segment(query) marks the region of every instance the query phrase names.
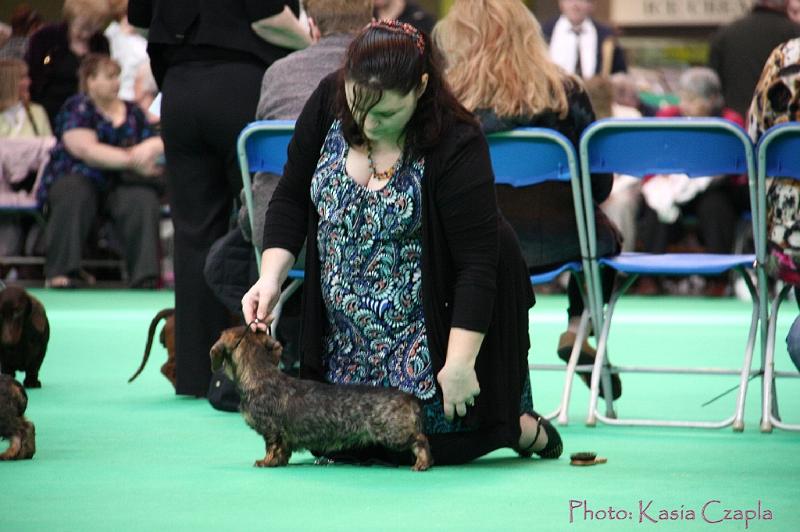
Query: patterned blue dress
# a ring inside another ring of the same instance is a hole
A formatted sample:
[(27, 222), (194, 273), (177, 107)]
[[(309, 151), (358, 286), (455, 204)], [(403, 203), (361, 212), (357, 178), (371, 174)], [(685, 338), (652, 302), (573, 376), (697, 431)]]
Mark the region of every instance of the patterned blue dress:
[[(425, 160), (404, 158), (391, 179), (382, 189), (374, 191), (358, 184), (346, 172), (345, 165), (349, 147), (341, 132), (341, 122), (335, 121), (327, 134), (311, 185), (311, 198), (319, 215), (318, 246), (321, 264), (322, 295), (326, 310), (328, 326), (324, 341), (325, 379), (333, 384), (353, 384), (395, 388), (420, 398), (423, 408), (425, 434), (465, 431), (459, 418), (451, 422), (445, 419), (428, 347), (421, 295), (421, 187)], [(530, 389), (528, 384), (523, 394), (530, 404)]]

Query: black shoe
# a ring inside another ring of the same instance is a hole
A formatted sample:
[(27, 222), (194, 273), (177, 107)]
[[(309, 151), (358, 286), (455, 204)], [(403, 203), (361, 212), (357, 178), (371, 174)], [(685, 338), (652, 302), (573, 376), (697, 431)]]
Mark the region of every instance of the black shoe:
[[(531, 457), (533, 453), (544, 459), (558, 459), (563, 451), (563, 445), (559, 434), (555, 427), (545, 418), (534, 411), (530, 412), (537, 421), (537, 430), (531, 445), (525, 449), (518, 449), (517, 452), (523, 457)], [(548, 442), (544, 448), (537, 451), (533, 449), (540, 432), (543, 427), (548, 438)]]
[[(559, 358), (566, 363), (568, 363), (577, 334), (567, 331), (560, 336), (557, 352)], [(578, 365), (593, 365), (595, 360), (596, 350), (591, 347), (585, 339), (579, 354)], [(613, 400), (618, 400), (622, 393), (622, 386), (619, 374), (615, 373), (611, 373), (612, 396)], [(578, 375), (588, 388), (591, 388), (591, 371), (577, 371)], [(601, 384), (599, 391), (599, 396), (604, 399), (604, 390)]]

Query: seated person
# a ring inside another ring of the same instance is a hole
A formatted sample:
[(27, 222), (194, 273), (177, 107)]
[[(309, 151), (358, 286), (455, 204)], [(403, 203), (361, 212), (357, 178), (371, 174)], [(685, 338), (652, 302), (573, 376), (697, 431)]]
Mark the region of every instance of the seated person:
[[(787, 122), (797, 122), (800, 117), (800, 39), (793, 39), (782, 44), (775, 49), (767, 60), (756, 88), (748, 115), (749, 121), (748, 127), (751, 138), (755, 144), (767, 130), (775, 125)], [(794, 286), (796, 299), (800, 299), (800, 180), (770, 176), (767, 182), (767, 250), (766, 271), (772, 277)], [(800, 316), (797, 316), (786, 338), (788, 353), (800, 372)]]
[[(582, 81), (567, 73), (551, 60), (538, 21), (522, 2), (456, 0), (445, 18), (437, 24), (433, 34), (448, 64), (445, 74), (452, 89), (462, 104), (480, 119), (484, 133), (492, 133), (522, 127), (538, 127), (552, 129), (564, 135), (577, 150), (581, 134), (596, 117)], [(508, 185), (497, 185), (495, 190), (499, 207), (518, 237), (524, 258), (531, 274), (549, 271), (565, 262), (582, 260), (572, 192), (569, 183), (549, 181), (522, 188), (514, 188)], [(599, 207), (612, 190), (613, 175), (591, 174), (598, 256), (616, 255), (621, 250), (621, 237), (617, 228)], [(567, 330), (558, 338), (557, 355), (567, 363), (576, 339), (584, 305), (577, 276), (571, 274), (568, 286)], [(607, 302), (614, 284), (614, 270), (604, 269), (602, 274), (603, 298)], [(596, 351), (586, 340), (581, 346), (580, 365), (593, 363)], [(612, 374), (612, 394), (615, 400), (622, 394), (620, 375)], [(590, 372), (579, 374), (587, 387), (590, 382)]]
[[(642, 250), (651, 253), (665, 253), (668, 246), (680, 238), (683, 227), (681, 217), (687, 214), (696, 214), (698, 237), (706, 252), (726, 254), (733, 251), (737, 223), (742, 213), (749, 209), (749, 194), (746, 176), (710, 176), (689, 179), (685, 174), (656, 175), (645, 180), (642, 186), (644, 201), (639, 230), (639, 236)], [(679, 105), (662, 108), (656, 115), (660, 117), (718, 117), (726, 119), (740, 126), (744, 126), (744, 120), (736, 111), (725, 107), (719, 78), (713, 70), (703, 67), (695, 67), (687, 70), (680, 76), (678, 92), (680, 100)], [(717, 278), (709, 277), (705, 289), (705, 295), (718, 296), (727, 295), (729, 288), (725, 276)], [(652, 282), (644, 278), (643, 283)]]
[(98, 214), (106, 215), (113, 222), (117, 237), (122, 240), (131, 287), (154, 287), (159, 275), (158, 250), (158, 230), (160, 211), (158, 178), (162, 172), (163, 142), (153, 132), (143, 113), (136, 104), (122, 101), (118, 96), (120, 66), (107, 55), (89, 54), (81, 64), (79, 71), (80, 93), (67, 100), (58, 115), (55, 126), (58, 141), (43, 176), (38, 199), (45, 206), (48, 220), (45, 234), (46, 254), (45, 273), (47, 286), (60, 288), (74, 286), (79, 280), (81, 251)]
[[(47, 161), (54, 141), (46, 112), (42, 106), (30, 102), (28, 68), (24, 61), (17, 59), (0, 59), (0, 203), (4, 206), (27, 207), (36, 205), (33, 190), (39, 170)], [(21, 254), (30, 219), (17, 214), (8, 214), (0, 218), (0, 256), (13, 256)]]

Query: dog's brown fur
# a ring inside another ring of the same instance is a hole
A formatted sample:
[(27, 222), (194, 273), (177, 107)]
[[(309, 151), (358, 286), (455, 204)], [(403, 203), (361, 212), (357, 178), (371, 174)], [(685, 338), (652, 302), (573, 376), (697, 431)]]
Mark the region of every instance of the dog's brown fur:
[(12, 460), (31, 459), (35, 453), (35, 426), (23, 416), (27, 406), (27, 395), (22, 385), (12, 378), (6, 375), (0, 375), (0, 438), (10, 440), (10, 445), (0, 456), (0, 460)]
[(151, 322), (148, 331), (148, 335), (142, 361), (138, 369), (128, 382), (132, 382), (142, 372), (148, 361), (156, 328), (161, 319), (165, 318), (165, 323), (161, 330), (159, 337), (159, 341), (167, 350), (168, 356), (167, 360), (161, 367), (161, 373), (171, 382), (173, 386), (176, 386), (175, 366), (175, 312), (174, 308), (163, 309), (157, 313)]
[(0, 292), (0, 372), (13, 378), (17, 371), (25, 371), (24, 387), (37, 388), (41, 387), (38, 374), (45, 355), (50, 333), (49, 324), (43, 304), (20, 286), (8, 286)]
[(248, 425), (265, 438), (266, 457), (255, 462), (258, 467), (286, 466), (293, 450), (306, 449), (324, 453), (378, 444), (395, 451), (411, 450), (417, 458), (412, 470), (421, 471), (430, 468), (433, 462), (427, 438), (421, 431), (420, 405), (414, 396), (392, 389), (361, 386), (338, 386), (293, 378), (282, 373), (278, 367), (282, 346), (263, 331), (253, 332), (242, 326), (226, 329), (210, 351), (212, 367), (215, 371), (223, 366), (229, 377), (235, 382), (241, 397), (241, 411)]

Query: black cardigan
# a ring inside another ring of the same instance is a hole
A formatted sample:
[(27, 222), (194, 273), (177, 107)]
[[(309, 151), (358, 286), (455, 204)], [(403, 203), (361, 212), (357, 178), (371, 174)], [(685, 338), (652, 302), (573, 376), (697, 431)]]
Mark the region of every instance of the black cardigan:
[[(437, 146), (426, 153), (422, 190), (422, 296), (429, 346), (435, 373), (442, 369), (445, 359), (450, 328), (455, 327), (487, 333), (475, 366), (482, 393), (465, 421), (475, 432), (431, 438), (435, 459), (440, 463), (467, 461), (499, 447), (516, 445), (519, 435), (519, 400), (527, 371), (528, 335), (528, 311), (535, 300), (515, 235), (497, 209), (491, 164), (485, 138), (477, 125), (453, 122), (446, 130)], [(333, 103), (336, 93), (336, 74), (324, 79), (308, 101), (296, 124), (283, 176), (272, 198), (266, 218), (263, 248), (284, 248), (297, 255), (307, 235), (308, 239), (305, 272), (301, 376), (322, 381), (324, 376), (322, 339), (325, 332), (326, 320), (320, 282), (320, 263), (316, 239), (319, 219), (310, 197), (310, 185), (326, 135), (334, 119)]]

